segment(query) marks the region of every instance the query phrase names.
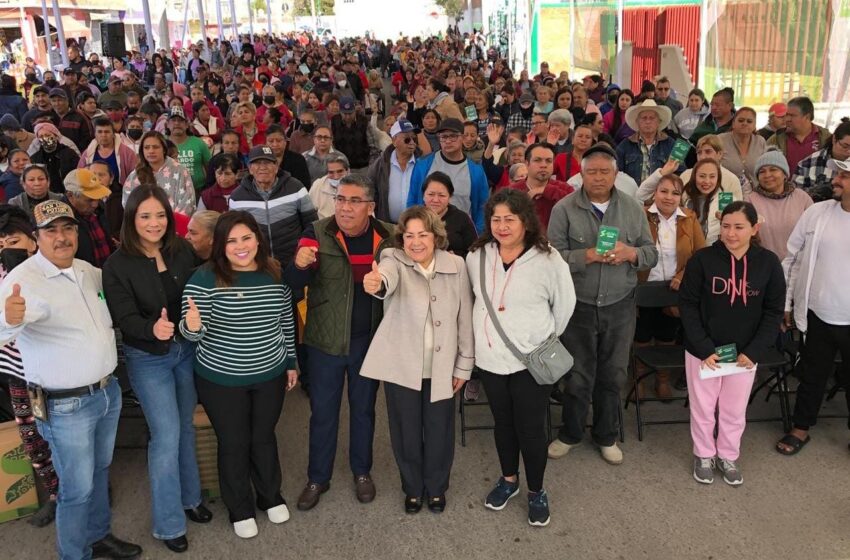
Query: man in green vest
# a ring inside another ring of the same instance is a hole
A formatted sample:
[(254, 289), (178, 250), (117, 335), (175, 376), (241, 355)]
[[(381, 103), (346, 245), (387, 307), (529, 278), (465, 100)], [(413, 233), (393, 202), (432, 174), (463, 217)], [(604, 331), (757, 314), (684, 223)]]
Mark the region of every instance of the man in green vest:
[(306, 324), (303, 336), (309, 362), (311, 412), (308, 481), (297, 503), (299, 510), (311, 510), (329, 488), (336, 453), (340, 405), (344, 386), (347, 377), (350, 415), (350, 464), (354, 478), (356, 498), (364, 504), (374, 500), (376, 490), (370, 475), (375, 418), (374, 411), (378, 382), (361, 376), (359, 372), (371, 339), (382, 316), (382, 304), (363, 290), (363, 279), (382, 250), (392, 245), (392, 225), (374, 219), (375, 191), (362, 176), (352, 174), (341, 179), (334, 201), (334, 215), (317, 221), (308, 226), (299, 242), (294, 262), (286, 269), (286, 281), (295, 292), (308, 286)]

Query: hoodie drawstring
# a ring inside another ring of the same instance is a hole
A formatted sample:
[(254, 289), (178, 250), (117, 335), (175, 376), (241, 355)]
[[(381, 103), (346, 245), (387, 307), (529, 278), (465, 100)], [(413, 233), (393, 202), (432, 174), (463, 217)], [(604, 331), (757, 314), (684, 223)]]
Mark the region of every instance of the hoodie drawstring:
[(743, 272), (742, 283), (740, 291), (738, 290), (736, 278), (736, 264), (734, 256), (730, 252), (731, 270), (731, 274), (730, 305), (734, 304), (737, 295), (741, 294), (744, 305), (747, 306), (747, 290), (748, 268), (748, 262), (746, 254), (743, 258)]

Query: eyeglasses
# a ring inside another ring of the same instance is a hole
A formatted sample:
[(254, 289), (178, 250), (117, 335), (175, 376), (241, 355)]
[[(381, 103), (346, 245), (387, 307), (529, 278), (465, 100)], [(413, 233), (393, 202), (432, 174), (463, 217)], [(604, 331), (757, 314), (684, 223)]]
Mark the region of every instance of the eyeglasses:
[(459, 139), (461, 136), (461, 134), (455, 133), (451, 133), (449, 134), (440, 134), (438, 137), (440, 141), (451, 141)]
[(402, 139), (405, 144), (411, 144), (415, 143), (415, 138), (409, 136), (407, 136), (403, 138)]
[(363, 199), (356, 197), (349, 198), (342, 196), (335, 196), (333, 199), (335, 204), (339, 206), (343, 206), (347, 204), (351, 204), (353, 206), (358, 206), (362, 204), (372, 202), (372, 199)]

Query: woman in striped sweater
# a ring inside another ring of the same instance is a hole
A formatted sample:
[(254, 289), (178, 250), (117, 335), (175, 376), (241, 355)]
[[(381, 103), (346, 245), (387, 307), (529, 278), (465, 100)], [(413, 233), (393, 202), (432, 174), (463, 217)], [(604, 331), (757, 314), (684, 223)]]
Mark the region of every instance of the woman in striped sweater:
[(196, 388), (218, 438), (218, 466), (222, 496), (237, 535), (243, 538), (253, 537), (258, 533), (251, 483), (256, 494), (256, 504), (274, 524), (288, 521), (289, 513), (280, 491), (282, 481), (275, 430), (282, 409), (285, 393), (296, 386), (295, 329), (290, 289), (281, 281), (280, 263), (271, 256), (269, 245), (254, 218), (244, 210), (223, 213), (216, 225), (210, 261), (195, 272), (185, 287), (180, 331), (189, 340), (198, 341), (195, 360)]

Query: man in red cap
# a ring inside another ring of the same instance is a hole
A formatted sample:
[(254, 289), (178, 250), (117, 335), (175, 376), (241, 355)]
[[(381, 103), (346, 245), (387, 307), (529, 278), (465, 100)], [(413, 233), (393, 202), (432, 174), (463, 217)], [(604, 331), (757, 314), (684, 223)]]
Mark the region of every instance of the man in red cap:
[(767, 140), (777, 132), (785, 128), (784, 118), (787, 112), (787, 106), (783, 103), (779, 102), (772, 104), (769, 108), (769, 117), (767, 125), (757, 131), (757, 133)]

